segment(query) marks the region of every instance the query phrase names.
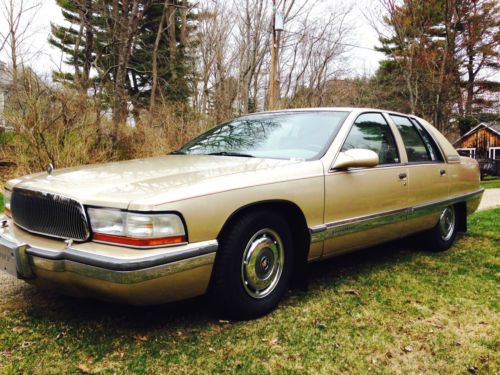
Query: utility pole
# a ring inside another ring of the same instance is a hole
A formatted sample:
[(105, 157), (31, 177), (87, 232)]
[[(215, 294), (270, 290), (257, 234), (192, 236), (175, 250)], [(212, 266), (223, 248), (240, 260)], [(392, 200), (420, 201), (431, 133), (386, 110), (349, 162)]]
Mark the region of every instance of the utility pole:
[(277, 76), (279, 60), (279, 52), (281, 37), (281, 33), (284, 28), (283, 22), (283, 18), (281, 14), (277, 14), (276, 1), (277, 0), (273, 0), (273, 19), (272, 24), (271, 47), (271, 68), (269, 81), (268, 104), (268, 110), (274, 110), (278, 99), (278, 94), (279, 82)]

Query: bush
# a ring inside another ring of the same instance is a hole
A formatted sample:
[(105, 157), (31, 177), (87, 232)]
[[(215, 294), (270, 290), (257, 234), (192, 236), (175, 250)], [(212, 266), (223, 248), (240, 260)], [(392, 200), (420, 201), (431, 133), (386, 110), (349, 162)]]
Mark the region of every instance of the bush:
[(11, 160), (17, 164), (15, 175), (20, 175), (42, 171), (49, 162), (60, 168), (111, 161), (161, 155), (177, 148), (213, 124), (212, 120), (198, 116), (185, 105), (167, 104), (156, 107), (152, 112), (146, 111), (139, 112), (133, 123), (120, 125), (118, 141), (114, 149), (110, 140), (112, 125), (109, 113), (103, 110), (98, 100), (75, 90), (50, 86), (28, 71), (24, 74), (15, 94), (9, 97), (5, 117), (8, 123), (16, 130), (12, 133), (0, 133), (0, 160)]

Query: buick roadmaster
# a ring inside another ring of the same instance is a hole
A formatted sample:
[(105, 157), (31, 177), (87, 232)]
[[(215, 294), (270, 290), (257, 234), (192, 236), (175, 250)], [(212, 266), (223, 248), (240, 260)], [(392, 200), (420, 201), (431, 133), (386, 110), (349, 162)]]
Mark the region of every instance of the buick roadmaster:
[(0, 269), (28, 282), (69, 294), (133, 304), (155, 304), (209, 294), (229, 317), (250, 318), (260, 316), (275, 308), (293, 281), (305, 271), (305, 264), (421, 232), (428, 250), (441, 251), (450, 248), (458, 232), (467, 230), (467, 216), (477, 209), (483, 192), (479, 184), (479, 169), (476, 161), (459, 155), (442, 134), (422, 118), (383, 110), (354, 108), (328, 108), (268, 112), (244, 116), (217, 126), (166, 156), (65, 169), (48, 168), (46, 172), (13, 179), (7, 182), (5, 190), (5, 215), (0, 221)]

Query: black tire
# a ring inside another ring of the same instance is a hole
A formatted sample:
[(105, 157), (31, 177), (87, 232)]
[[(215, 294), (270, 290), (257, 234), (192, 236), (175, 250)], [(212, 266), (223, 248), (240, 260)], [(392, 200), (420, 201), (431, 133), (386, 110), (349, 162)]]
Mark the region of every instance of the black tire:
[(458, 218), (459, 213), (455, 206), (447, 206), (441, 213), (438, 221), (435, 227), (425, 233), (428, 247), (428, 250), (434, 252), (439, 252), (448, 250), (453, 244), (457, 235), (459, 219)]
[[(222, 236), (219, 242), (219, 248), (214, 267), (210, 293), (210, 297), (215, 303), (216, 310), (226, 318), (237, 320), (251, 319), (262, 316), (275, 309), (288, 289), (293, 271), (294, 261), (294, 256), (292, 236), (290, 228), (286, 220), (278, 213), (268, 210), (260, 210), (251, 212), (236, 219)], [(252, 286), (257, 283), (262, 283), (261, 289)], [(244, 255), (249, 263), (244, 263)], [(268, 288), (262, 286), (270, 282)], [(255, 267), (251, 266), (252, 260)]]

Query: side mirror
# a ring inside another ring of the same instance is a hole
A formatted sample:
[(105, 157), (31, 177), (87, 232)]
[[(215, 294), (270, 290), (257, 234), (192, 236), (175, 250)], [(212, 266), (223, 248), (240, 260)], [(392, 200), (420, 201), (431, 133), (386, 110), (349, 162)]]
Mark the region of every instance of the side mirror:
[(373, 151), (366, 149), (351, 149), (344, 152), (340, 152), (333, 166), (333, 169), (361, 168), (369, 168), (377, 166), (379, 163), (379, 158), (377, 154)]

